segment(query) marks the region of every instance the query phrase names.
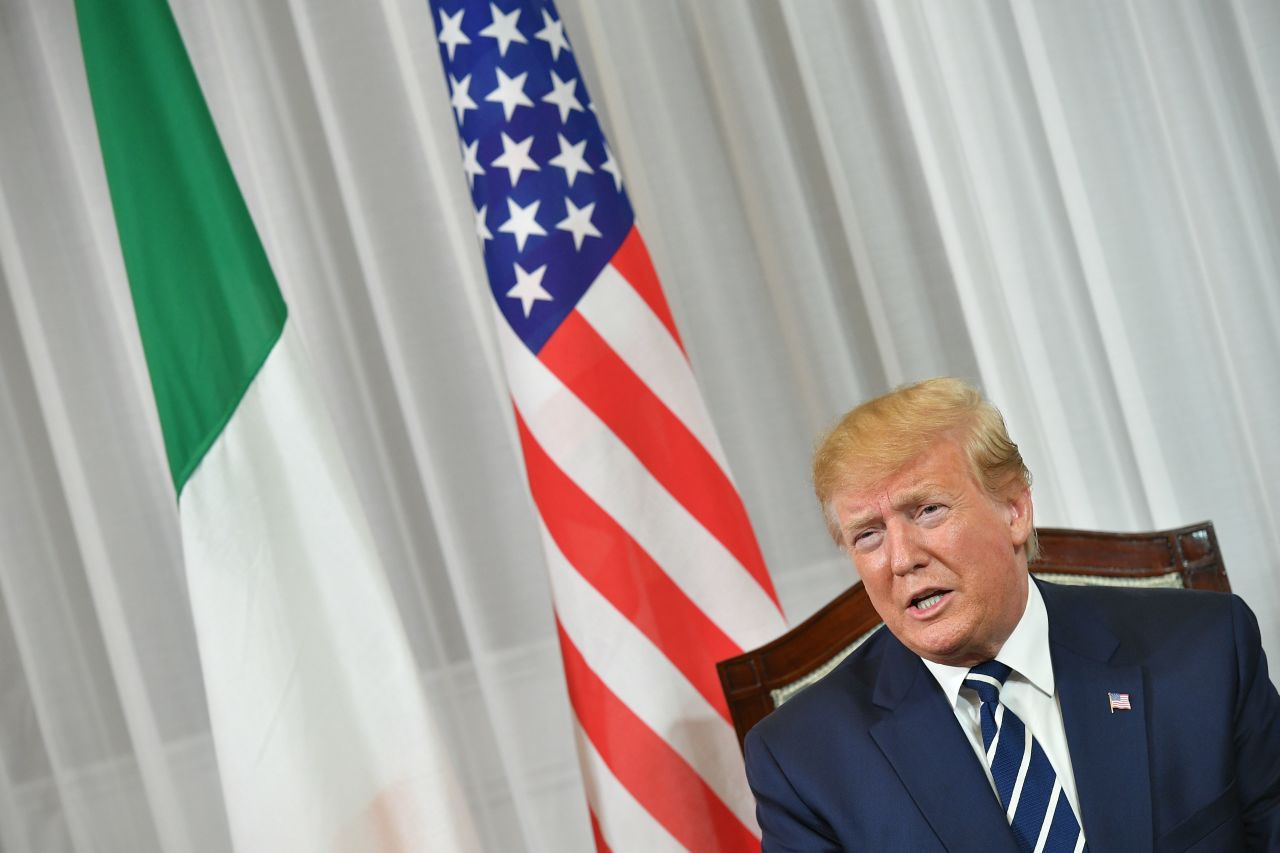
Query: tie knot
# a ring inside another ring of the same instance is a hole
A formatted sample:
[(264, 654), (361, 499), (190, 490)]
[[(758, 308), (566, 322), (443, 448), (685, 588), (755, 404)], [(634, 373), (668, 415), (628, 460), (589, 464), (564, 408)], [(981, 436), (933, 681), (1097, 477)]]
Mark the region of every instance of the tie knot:
[(993, 659), (973, 667), (969, 672), (964, 681), (965, 686), (975, 689), (983, 703), (998, 702), (1000, 690), (1011, 672), (1011, 668)]

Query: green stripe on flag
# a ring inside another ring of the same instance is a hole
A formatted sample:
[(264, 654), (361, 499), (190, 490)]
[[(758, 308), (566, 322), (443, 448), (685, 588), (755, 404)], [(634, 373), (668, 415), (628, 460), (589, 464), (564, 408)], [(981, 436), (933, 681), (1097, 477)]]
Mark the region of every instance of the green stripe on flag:
[(86, 70), (120, 241), (163, 432), (170, 470), (178, 493), (222, 429), (283, 329), (286, 307), (212, 121), (166, 0), (75, 0)]

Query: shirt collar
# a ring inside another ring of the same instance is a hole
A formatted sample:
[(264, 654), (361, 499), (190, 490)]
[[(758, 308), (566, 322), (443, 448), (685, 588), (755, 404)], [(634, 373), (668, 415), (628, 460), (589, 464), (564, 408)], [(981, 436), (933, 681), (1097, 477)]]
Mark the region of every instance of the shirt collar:
[[(1034, 580), (1029, 579), (1027, 602), (1022, 616), (996, 658), (1048, 696), (1053, 696), (1055, 687), (1051, 658), (1049, 654), (1047, 612), (1040, 592)], [(960, 690), (969, 671), (968, 667), (940, 664), (921, 658), (923, 662), (938, 682), (952, 707), (957, 705)]]

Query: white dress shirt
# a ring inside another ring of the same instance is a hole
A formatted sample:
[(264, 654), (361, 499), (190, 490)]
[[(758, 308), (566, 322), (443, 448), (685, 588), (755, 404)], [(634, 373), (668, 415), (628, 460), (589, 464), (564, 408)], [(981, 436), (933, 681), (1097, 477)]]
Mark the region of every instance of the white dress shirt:
[[(1041, 594), (1033, 580), (1029, 582), (1028, 600), (1023, 615), (995, 659), (1013, 669), (1000, 693), (1000, 701), (1020, 718), (1041, 746), (1062, 784), (1062, 789), (1079, 821), (1080, 810), (1059, 700), (1057, 696), (1049, 647), (1047, 615)], [(981, 731), (980, 701), (975, 690), (961, 687), (970, 668), (945, 665), (921, 659), (942, 688), (994, 791), (995, 785), (985, 755)]]

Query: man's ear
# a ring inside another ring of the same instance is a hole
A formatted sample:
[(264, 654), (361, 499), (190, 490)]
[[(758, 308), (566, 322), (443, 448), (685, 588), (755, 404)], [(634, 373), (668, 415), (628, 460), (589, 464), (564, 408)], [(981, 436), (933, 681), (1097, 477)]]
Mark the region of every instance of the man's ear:
[(1024, 486), (1007, 499), (1007, 503), (1012, 544), (1016, 550), (1025, 546), (1034, 528), (1034, 514), (1030, 488)]

